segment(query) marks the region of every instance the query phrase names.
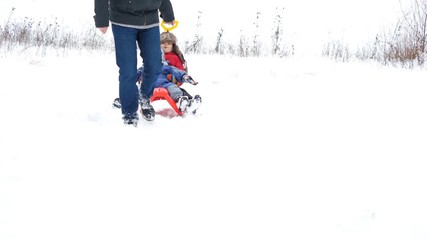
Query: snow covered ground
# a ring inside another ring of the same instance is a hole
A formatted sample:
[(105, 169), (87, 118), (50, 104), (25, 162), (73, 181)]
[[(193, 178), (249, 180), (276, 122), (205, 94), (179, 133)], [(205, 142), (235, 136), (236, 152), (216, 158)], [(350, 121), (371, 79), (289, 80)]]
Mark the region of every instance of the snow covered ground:
[[(111, 103), (118, 93), (117, 69), (113, 53), (88, 53), (83, 51), (62, 56), (11, 55), (0, 58), (0, 100), (2, 107), (0, 122), (0, 240), (131, 239), (205, 239), (281, 239), (304, 240), (322, 239), (337, 240), (422, 240), (427, 238), (427, 178), (426, 171), (427, 149), (427, 71), (380, 67), (373, 63), (337, 63), (321, 58), (293, 57), (286, 59), (188, 55), (189, 72), (200, 85), (186, 87), (190, 93), (202, 95), (203, 105), (196, 116), (168, 118), (159, 114), (154, 122), (140, 121), (138, 128), (123, 125), (120, 111), (112, 108)], [(167, 112), (168, 105), (158, 101), (154, 104), (158, 111)]]

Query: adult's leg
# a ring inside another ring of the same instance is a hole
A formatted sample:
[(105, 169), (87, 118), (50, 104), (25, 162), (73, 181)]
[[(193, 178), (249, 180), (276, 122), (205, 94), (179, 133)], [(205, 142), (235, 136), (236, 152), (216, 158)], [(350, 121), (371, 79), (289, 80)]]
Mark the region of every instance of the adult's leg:
[(137, 32), (138, 30), (131, 28), (119, 26), (113, 24), (112, 28), (115, 44), (116, 59), (116, 63), (119, 68), (119, 95), (121, 102), (121, 108), (123, 114), (136, 112), (138, 109), (138, 88), (136, 84), (137, 74), (137, 45), (136, 47)]
[(141, 56), (143, 60), (144, 67), (143, 76), (143, 81), (140, 89), (142, 97), (148, 99), (152, 96), (154, 88), (154, 84), (159, 75), (161, 71), (162, 65), (162, 56), (160, 45), (160, 34), (159, 27), (155, 27), (147, 29), (139, 30), (137, 42), (141, 51)]

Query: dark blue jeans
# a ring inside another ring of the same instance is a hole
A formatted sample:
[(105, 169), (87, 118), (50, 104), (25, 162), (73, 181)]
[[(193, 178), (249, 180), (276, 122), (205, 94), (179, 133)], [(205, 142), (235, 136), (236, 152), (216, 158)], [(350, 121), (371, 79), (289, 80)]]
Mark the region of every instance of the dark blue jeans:
[(143, 76), (143, 81), (141, 87), (141, 95), (145, 98), (149, 98), (152, 96), (154, 88), (154, 84), (161, 71), (162, 65), (162, 56), (160, 45), (160, 34), (159, 27), (155, 27), (147, 29), (138, 29), (119, 26), (112, 23), (112, 30), (115, 43), (116, 63), (119, 68), (119, 96), (121, 100), (122, 112), (124, 114), (128, 112), (132, 113), (138, 111), (138, 99), (139, 95), (136, 83), (137, 79), (137, 45), (138, 45), (143, 62), (144, 69)]

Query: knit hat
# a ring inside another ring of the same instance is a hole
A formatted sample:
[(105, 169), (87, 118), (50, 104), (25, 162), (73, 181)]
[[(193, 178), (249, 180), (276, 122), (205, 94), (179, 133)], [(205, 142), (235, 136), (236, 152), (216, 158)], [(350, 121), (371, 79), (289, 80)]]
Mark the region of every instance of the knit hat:
[(177, 40), (176, 36), (173, 34), (169, 32), (162, 32), (160, 36), (161, 43), (169, 42), (173, 44), (176, 44)]

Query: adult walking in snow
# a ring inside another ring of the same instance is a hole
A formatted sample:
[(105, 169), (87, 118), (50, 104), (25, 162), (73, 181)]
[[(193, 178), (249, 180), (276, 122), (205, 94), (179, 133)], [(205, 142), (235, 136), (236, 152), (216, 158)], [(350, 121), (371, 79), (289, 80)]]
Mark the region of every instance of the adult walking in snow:
[(143, 59), (144, 69), (143, 76), (144, 80), (140, 89), (142, 117), (150, 121), (155, 119), (155, 112), (149, 100), (153, 93), (155, 82), (162, 69), (162, 55), (160, 47), (159, 12), (161, 17), (167, 24), (174, 25), (175, 18), (172, 5), (170, 0), (95, 0), (95, 25), (102, 33), (106, 33), (111, 22), (115, 45), (116, 59), (116, 63), (119, 68), (119, 96), (121, 100), (121, 108), (124, 122), (128, 124), (132, 124), (136, 125), (138, 121), (138, 101), (139, 97), (138, 88), (135, 83), (137, 78), (137, 44), (140, 50), (140, 55)]

